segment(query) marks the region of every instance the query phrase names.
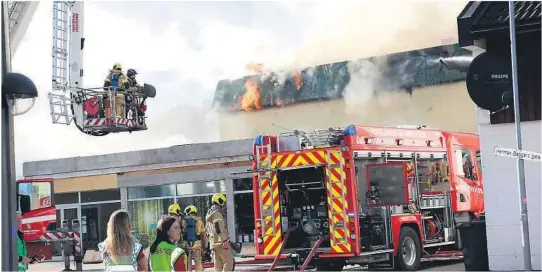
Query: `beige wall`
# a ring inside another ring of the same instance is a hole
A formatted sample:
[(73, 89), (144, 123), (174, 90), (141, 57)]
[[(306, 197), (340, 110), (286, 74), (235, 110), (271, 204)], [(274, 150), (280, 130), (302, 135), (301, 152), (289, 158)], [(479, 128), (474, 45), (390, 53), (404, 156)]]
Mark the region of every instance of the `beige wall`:
[(71, 178), (59, 179), (55, 179), (53, 184), (55, 193), (78, 192), (82, 191), (101, 190), (115, 188), (117, 188), (117, 174), (110, 174), (106, 175), (92, 176)]
[(333, 126), (344, 126), (352, 124), (373, 125), (425, 124), (430, 128), (463, 132), (477, 133), (475, 107), (466, 90), (465, 81), (423, 88), (415, 89), (412, 95), (402, 92), (383, 92), (377, 95), (363, 98), (358, 95), (346, 95), (349, 99), (320, 102), (306, 103), (288, 106), (283, 108), (276, 108), (250, 112), (224, 113), (219, 117), (220, 140), (240, 139), (253, 137), (259, 134), (276, 134), (286, 129), (290, 130), (294, 129), (307, 130), (315, 128), (327, 128)]

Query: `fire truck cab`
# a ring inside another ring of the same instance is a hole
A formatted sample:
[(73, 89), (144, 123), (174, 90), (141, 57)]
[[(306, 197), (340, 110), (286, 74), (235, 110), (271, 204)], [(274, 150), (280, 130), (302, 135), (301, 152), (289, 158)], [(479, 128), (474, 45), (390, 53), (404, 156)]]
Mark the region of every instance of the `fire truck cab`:
[[(75, 249), (77, 253), (81, 253), (81, 237), (79, 229), (68, 229), (67, 226), (61, 226), (57, 224), (57, 212), (53, 197), (53, 179), (49, 178), (43, 179), (26, 179), (17, 181), (17, 210), (20, 214), (21, 225), (20, 230), (24, 233), (23, 238), (27, 245), (29, 256), (33, 255), (37, 255), (41, 256), (45, 259), (51, 259), (52, 253), (52, 247), (47, 245), (52, 242), (59, 242), (64, 243), (70, 241), (75, 241)], [(75, 258), (76, 262), (81, 258)]]
[(252, 164), (255, 216), (256, 259), (290, 260), (296, 266), (301, 264), (315, 266), (317, 270), (340, 270), (347, 264), (366, 264), (372, 267), (389, 267), (409, 271), (417, 270), (421, 261), (430, 260), (461, 258), (461, 241), (456, 224), (476, 219), (484, 210), (482, 175), (477, 157), (480, 149), (478, 136), (472, 134), (412, 128), (378, 127), (351, 125), (345, 128), (333, 128), (308, 132), (296, 131), (284, 132), (276, 136), (257, 136), (254, 142)]

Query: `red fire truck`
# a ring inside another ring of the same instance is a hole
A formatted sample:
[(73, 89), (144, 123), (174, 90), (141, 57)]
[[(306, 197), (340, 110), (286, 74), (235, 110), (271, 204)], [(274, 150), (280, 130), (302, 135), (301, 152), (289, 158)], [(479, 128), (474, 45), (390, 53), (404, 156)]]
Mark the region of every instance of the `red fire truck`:
[(418, 269), (420, 261), (461, 258), (461, 238), (456, 224), (476, 220), (484, 211), (482, 175), (477, 155), (480, 149), (478, 135), (414, 128), (376, 127), (351, 125), (345, 128), (333, 128), (308, 132), (297, 131), (285, 132), (277, 136), (258, 136), (255, 140), (253, 150), (253, 178), (256, 236), (256, 260), (274, 260), (272, 268), (277, 262), (289, 260), (302, 269), (310, 265), (319, 270), (340, 270), (347, 264), (367, 264), (371, 267), (389, 267), (410, 271)]
[(18, 198), (17, 205), (18, 210), (21, 214), (21, 230), (24, 234), (24, 239), (27, 244), (29, 255), (42, 255), (47, 259), (51, 259), (52, 253), (52, 247), (47, 245), (50, 243), (75, 240), (75, 249), (77, 253), (81, 251), (80, 243), (81, 239), (80, 232), (61, 228), (61, 226), (57, 226), (57, 215), (53, 200), (53, 179), (48, 178), (46, 179), (26, 179), (17, 181), (17, 194)]

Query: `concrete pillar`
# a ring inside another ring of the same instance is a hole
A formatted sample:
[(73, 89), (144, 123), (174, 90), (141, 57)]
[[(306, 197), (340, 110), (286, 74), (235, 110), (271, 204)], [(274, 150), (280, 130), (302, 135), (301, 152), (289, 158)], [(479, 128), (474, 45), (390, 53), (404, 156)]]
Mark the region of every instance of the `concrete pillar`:
[(236, 224), (235, 219), (235, 208), (234, 197), (233, 190), (234, 192), (233, 180), (230, 178), (226, 179), (225, 180), (226, 194), (227, 200), (226, 204), (227, 212), (227, 221), (230, 241), (236, 241), (236, 233), (235, 228)]
[(123, 209), (127, 210), (127, 201), (128, 195), (127, 188), (120, 188), (120, 195), (121, 205), (121, 209)]

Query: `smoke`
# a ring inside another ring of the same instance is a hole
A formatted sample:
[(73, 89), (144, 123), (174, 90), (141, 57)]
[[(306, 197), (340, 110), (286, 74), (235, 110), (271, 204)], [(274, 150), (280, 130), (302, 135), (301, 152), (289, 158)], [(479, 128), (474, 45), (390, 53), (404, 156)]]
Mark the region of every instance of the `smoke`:
[[(353, 60), (385, 55), (454, 43), (457, 39), (457, 31), (456, 18), (465, 5), (467, 1), (326, 1), (317, 3), (310, 13), (313, 18), (311, 28), (306, 34), (303, 44), (294, 50), (290, 65), (297, 67), (304, 67), (347, 60)], [(388, 64), (388, 58), (380, 57), (369, 60), (355, 61), (349, 63), (348, 68), (351, 75), (351, 81), (345, 90), (344, 97), (346, 104), (346, 111), (350, 113), (366, 114), (361, 108), (367, 103), (379, 103), (385, 107), (393, 107), (398, 95), (405, 99), (409, 99), (408, 94), (395, 92), (403, 86), (385, 80), (382, 74)], [(406, 62), (396, 71), (402, 82), (414, 81), (408, 77), (409, 73), (405, 73), (406, 69), (415, 69), (415, 63)], [(379, 95), (379, 99), (372, 99)]]

